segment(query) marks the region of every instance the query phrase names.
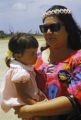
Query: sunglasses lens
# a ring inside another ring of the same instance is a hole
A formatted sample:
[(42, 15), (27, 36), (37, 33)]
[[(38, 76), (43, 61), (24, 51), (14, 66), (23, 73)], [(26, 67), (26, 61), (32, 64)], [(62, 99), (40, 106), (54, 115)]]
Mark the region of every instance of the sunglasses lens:
[(58, 23), (53, 23), (55, 24), (45, 25), (40, 25), (39, 28), (40, 26), (40, 31), (43, 33), (47, 33), (48, 29), (52, 32), (58, 32), (61, 28), (62, 24)]
[(59, 23), (55, 24), (51, 24), (49, 28), (51, 32), (58, 32), (60, 29), (61, 28), (61, 24)]
[(41, 25), (39, 27), (41, 32), (44, 33), (46, 33), (48, 29), (47, 26)]

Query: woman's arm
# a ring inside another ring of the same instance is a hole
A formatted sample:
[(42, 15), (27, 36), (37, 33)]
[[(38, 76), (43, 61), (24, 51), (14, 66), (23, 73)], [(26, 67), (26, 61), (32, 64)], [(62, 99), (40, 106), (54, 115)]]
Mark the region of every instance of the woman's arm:
[(59, 115), (67, 113), (71, 111), (72, 111), (73, 108), (71, 103), (67, 97), (63, 96), (62, 97), (58, 97), (48, 101), (44, 102), (39, 102), (35, 104), (31, 105), (26, 105), (22, 107), (17, 111), (16, 112), (18, 113), (19, 117), (23, 117), (23, 118), (27, 116), (31, 117), (36, 116), (46, 116)]

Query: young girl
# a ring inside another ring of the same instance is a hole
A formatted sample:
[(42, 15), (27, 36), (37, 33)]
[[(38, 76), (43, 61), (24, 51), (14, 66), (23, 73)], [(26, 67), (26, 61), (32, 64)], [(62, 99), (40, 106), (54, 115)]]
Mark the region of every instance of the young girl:
[(36, 75), (34, 69), (32, 65), (35, 64), (35, 63), (37, 59), (37, 53), (38, 43), (36, 39), (32, 36), (29, 35), (25, 33), (17, 33), (11, 38), (8, 44), (9, 51), (11, 55), (11, 58), (9, 57), (6, 58), (6, 63), (9, 68), (6, 73), (4, 81), (2, 86), (1, 87), (1, 99), (0, 97), (1, 104), (1, 108), (6, 112), (7, 112), (12, 108), (16, 106), (18, 106), (23, 105), (27, 103), (28, 104), (33, 104), (37, 102), (38, 101), (44, 100), (46, 98), (44, 94), (38, 88), (35, 79)]

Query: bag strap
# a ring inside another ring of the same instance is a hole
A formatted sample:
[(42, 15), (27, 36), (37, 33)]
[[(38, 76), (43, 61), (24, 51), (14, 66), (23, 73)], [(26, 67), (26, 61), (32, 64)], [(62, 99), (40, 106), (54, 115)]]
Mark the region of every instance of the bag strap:
[(72, 95), (67, 95), (69, 96), (66, 96), (70, 101), (72, 104), (73, 108), (76, 113), (81, 114), (81, 105), (77, 99)]

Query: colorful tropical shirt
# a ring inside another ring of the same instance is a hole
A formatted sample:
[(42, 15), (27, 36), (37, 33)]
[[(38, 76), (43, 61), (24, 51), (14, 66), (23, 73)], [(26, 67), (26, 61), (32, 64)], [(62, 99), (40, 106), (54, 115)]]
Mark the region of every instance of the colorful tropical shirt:
[[(37, 62), (35, 66), (35, 68), (40, 74), (38, 76), (37, 81), (39, 88), (43, 90), (49, 99), (52, 99), (56, 97), (64, 95), (68, 95), (70, 94), (77, 98), (80, 102), (81, 104), (81, 50), (79, 50), (77, 51), (72, 54), (66, 59), (60, 62), (53, 64), (52, 64), (48, 61), (49, 62), (44, 62), (42, 59), (42, 54), (39, 55), (38, 58)], [(44, 77), (44, 78), (40, 76), (41, 73)]]

